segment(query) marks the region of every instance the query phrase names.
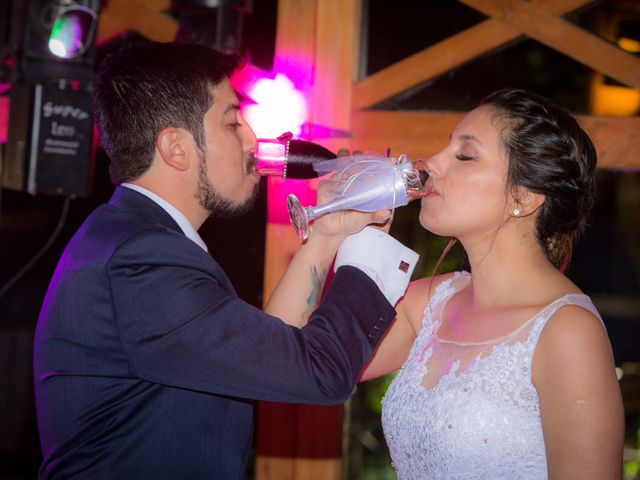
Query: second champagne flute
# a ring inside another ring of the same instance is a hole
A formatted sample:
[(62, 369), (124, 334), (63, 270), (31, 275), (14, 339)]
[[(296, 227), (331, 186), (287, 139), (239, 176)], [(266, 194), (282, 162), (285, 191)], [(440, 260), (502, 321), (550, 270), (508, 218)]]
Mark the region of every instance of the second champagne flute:
[(287, 204), (290, 220), (299, 238), (304, 239), (308, 237), (308, 224), (322, 215), (332, 212), (350, 209), (369, 212), (385, 209), (391, 209), (406, 205), (411, 201), (424, 196), (427, 192), (424, 187), (427, 175), (421, 161), (410, 162), (406, 155), (399, 156), (395, 165), (388, 157), (378, 156), (357, 155), (350, 157), (344, 157), (321, 164), (329, 171), (336, 170), (335, 174), (331, 179), (335, 186), (330, 193), (332, 199), (324, 205), (303, 207), (295, 195), (290, 194), (287, 199)]

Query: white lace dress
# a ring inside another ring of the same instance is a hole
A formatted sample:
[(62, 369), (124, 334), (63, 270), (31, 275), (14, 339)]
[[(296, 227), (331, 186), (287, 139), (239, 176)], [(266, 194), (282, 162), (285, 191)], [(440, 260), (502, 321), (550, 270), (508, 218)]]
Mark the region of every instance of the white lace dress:
[(569, 294), (553, 302), (508, 336), (485, 342), (456, 342), (438, 338), (437, 332), (441, 324), (440, 313), (444, 304), (471, 276), (465, 272), (458, 272), (438, 286), (425, 310), (423, 324), (406, 362), (390, 386), (383, 400), (382, 422), (394, 467), (400, 480), (427, 479), (433, 480), (444, 479), (538, 480), (547, 478), (547, 468), (537, 392), (531, 381), (532, 356), (540, 334), (547, 321), (558, 308), (567, 304), (579, 305), (601, 317), (586, 295)]

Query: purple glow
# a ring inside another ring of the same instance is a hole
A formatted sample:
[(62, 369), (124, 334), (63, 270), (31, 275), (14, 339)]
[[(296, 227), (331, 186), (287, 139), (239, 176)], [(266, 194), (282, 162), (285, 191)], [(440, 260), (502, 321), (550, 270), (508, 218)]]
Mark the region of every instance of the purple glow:
[(7, 135), (9, 115), (9, 110), (10, 104), (8, 96), (0, 96), (0, 144), (6, 143), (7, 139)]
[(307, 180), (296, 180), (288, 179), (283, 181), (280, 177), (268, 177), (267, 217), (268, 223), (286, 224), (290, 224), (287, 208), (286, 207), (287, 203), (286, 199), (288, 194), (294, 193), (301, 202), (303, 206), (315, 205), (316, 199), (316, 192), (319, 179)]

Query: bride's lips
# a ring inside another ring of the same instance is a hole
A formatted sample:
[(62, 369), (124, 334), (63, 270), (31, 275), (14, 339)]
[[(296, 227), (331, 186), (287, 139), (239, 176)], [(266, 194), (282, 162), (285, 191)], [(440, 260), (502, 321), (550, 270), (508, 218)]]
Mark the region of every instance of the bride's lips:
[(431, 183), (428, 183), (423, 186), (425, 193), (423, 197), (424, 198), (426, 198), (439, 195), (439, 193), (434, 187)]

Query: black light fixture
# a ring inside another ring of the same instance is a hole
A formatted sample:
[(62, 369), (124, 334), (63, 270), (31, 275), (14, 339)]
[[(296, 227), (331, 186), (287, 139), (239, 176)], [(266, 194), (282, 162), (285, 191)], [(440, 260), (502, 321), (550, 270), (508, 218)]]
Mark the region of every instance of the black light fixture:
[(253, 12), (253, 0), (172, 0), (172, 9), (177, 12), (178, 16), (179, 29), (175, 40), (179, 42), (205, 44), (227, 53), (241, 53), (242, 43), (242, 32), (244, 15)]
[(92, 75), (95, 55), (95, 36), (101, 0), (14, 0), (12, 16), (12, 47), (15, 55), (19, 61), (17, 75), (32, 83), (51, 78), (69, 78), (80, 79)]
[(13, 71), (11, 76), (10, 109), (7, 139), (3, 153), (2, 186), (35, 194), (41, 193), (68, 196), (88, 196), (91, 190), (94, 152), (94, 136), (90, 100), (91, 84), (94, 76), (95, 42), (100, 0), (14, 0), (11, 5), (10, 49), (13, 57)]

